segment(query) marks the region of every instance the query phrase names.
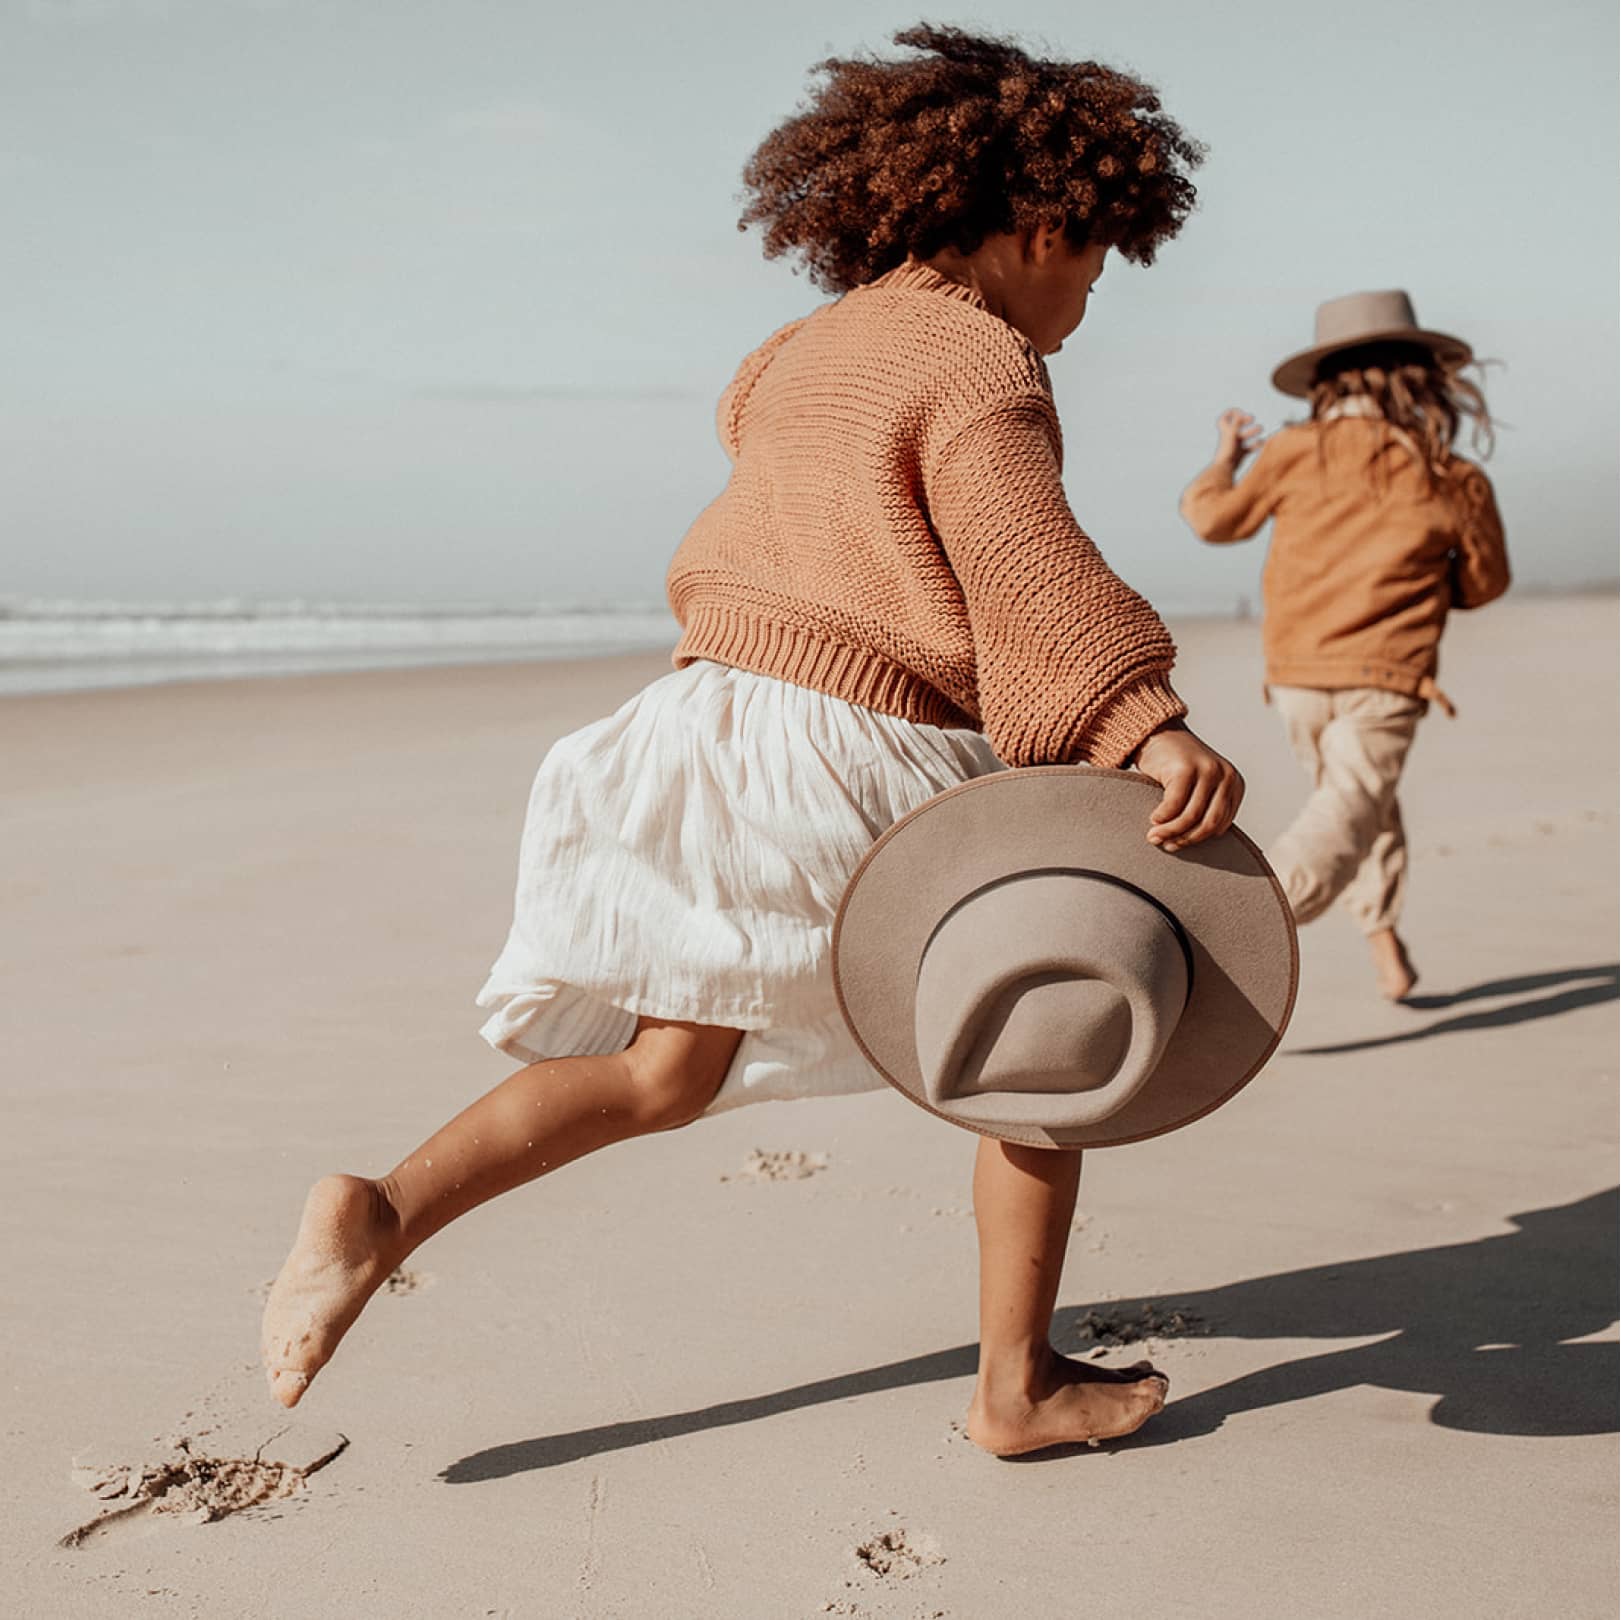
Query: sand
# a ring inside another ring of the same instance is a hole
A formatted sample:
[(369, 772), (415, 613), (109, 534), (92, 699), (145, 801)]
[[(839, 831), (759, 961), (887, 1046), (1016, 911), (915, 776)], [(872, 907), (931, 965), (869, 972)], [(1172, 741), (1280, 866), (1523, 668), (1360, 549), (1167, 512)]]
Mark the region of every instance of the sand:
[[(477, 1213), (427, 1246), (370, 1309), (296, 1415), (316, 1436), (294, 1457), (254, 1362), (261, 1286), (281, 1260), (309, 1180), (331, 1168), (375, 1172), (505, 1069), (476, 1039), (472, 996), (503, 936), (528, 778), (546, 744), (664, 667), (658, 658), (307, 678), (4, 700), (0, 707), (4, 1133), (0, 1133), (4, 1611), (46, 1617), (369, 1615), (931, 1620), (1121, 1612), (1146, 1618), (1593, 1615), (1615, 1612), (1616, 618), (1609, 600), (1512, 600), (1454, 624), (1444, 674), (1462, 718), (1424, 722), (1405, 799), (1416, 858), (1409, 931), (1424, 980), (1413, 1008), (1376, 1001), (1351, 927), (1334, 916), (1306, 930), (1301, 1005), (1279, 1058), (1232, 1106), (1183, 1133), (1088, 1159), (1056, 1332), (1062, 1348), (1126, 1361), (1151, 1352), (1173, 1378), (1170, 1408), (1132, 1442), (998, 1463), (962, 1438), (975, 1335), (969, 1139), (888, 1095), (752, 1108), (609, 1152)], [(1253, 624), (1179, 626), (1194, 722), (1247, 773), (1249, 831), (1275, 834), (1301, 792), (1274, 716), (1260, 706)], [(154, 1509), (202, 1474), (224, 1483), (225, 1516)], [(62, 1538), (146, 1490), (146, 1509), (64, 1548)], [(325, 1434), (349, 1442), (315, 1470)]]

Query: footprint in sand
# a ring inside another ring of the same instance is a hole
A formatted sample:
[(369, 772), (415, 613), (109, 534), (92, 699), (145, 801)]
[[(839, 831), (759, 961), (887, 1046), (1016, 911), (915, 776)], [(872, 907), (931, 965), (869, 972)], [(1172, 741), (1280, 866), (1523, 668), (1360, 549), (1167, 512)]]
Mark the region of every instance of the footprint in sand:
[(912, 1536), (904, 1527), (896, 1526), (874, 1536), (854, 1549), (854, 1556), (861, 1569), (887, 1584), (908, 1580), (925, 1568), (943, 1563), (946, 1559), (933, 1538)]
[(1075, 1338), (1092, 1358), (1102, 1356), (1108, 1349), (1141, 1342), (1158, 1341), (1206, 1333), (1210, 1330), (1202, 1317), (1190, 1311), (1149, 1303), (1132, 1313), (1126, 1310), (1088, 1310), (1075, 1326)]
[[(839, 1617), (843, 1620), (881, 1620), (876, 1612), (850, 1600), (830, 1600), (821, 1606), (820, 1614)], [(910, 1620), (950, 1620), (947, 1610), (923, 1608)]]
[(741, 1170), (733, 1175), (720, 1175), (721, 1182), (781, 1182), (807, 1179), (826, 1170), (829, 1161), (826, 1154), (787, 1150), (780, 1151), (754, 1149), (749, 1154)]
[(182, 1435), (171, 1442), (175, 1458), (134, 1464), (75, 1459), (71, 1478), (107, 1506), (101, 1512), (60, 1538), (59, 1546), (73, 1549), (108, 1534), (133, 1532), (143, 1520), (165, 1515), (196, 1524), (211, 1522), (252, 1507), (293, 1496), (311, 1476), (339, 1456), (350, 1444), (343, 1434), (315, 1435), (289, 1429), (262, 1442), (251, 1457), (211, 1456), (197, 1449), (197, 1438)]
[(423, 1290), (432, 1285), (433, 1278), (430, 1273), (415, 1271), (402, 1266), (394, 1269), (380, 1286), (378, 1292), (393, 1295), (409, 1295)]
[[(897, 1525), (873, 1535), (851, 1549), (856, 1568), (854, 1577), (843, 1582), (847, 1590), (871, 1583), (888, 1592), (926, 1570), (946, 1561), (935, 1538), (910, 1532), (903, 1526)], [(858, 1597), (824, 1601), (820, 1613), (856, 1620), (877, 1620), (877, 1614)], [(948, 1620), (946, 1611), (925, 1602), (915, 1620)], [(886, 1603), (885, 1612), (893, 1612)]]

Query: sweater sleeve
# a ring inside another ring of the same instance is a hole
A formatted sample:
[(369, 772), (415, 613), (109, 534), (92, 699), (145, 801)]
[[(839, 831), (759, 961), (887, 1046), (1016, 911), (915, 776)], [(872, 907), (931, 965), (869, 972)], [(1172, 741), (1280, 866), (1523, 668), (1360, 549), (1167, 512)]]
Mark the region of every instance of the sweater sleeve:
[(956, 432), (925, 476), (929, 515), (965, 600), (974, 645), (979, 716), (986, 738), (1000, 758), (1012, 766), (1083, 761), (1112, 768), (1126, 763), (1149, 734), (1187, 712), (1167, 680), (1176, 652), (1168, 631), (1148, 602), (1115, 575), (1069, 510), (1059, 471), (1057, 425), (1049, 401), (1034, 398), (998, 407)]
[(1511, 583), (1503, 528), (1490, 481), (1479, 467), (1467, 462), (1455, 496), (1460, 515), (1458, 540), (1451, 561), (1452, 600), (1455, 607), (1468, 610), (1484, 605), (1503, 595)]
[(792, 322), (780, 329), (745, 358), (719, 400), (716, 412), (717, 435), (729, 459), (735, 461), (740, 450), (743, 414), (750, 393), (778, 351), (805, 323), (806, 317)]
[(1182, 496), (1180, 509), (1184, 518), (1201, 538), (1211, 543), (1226, 543), (1251, 538), (1276, 511), (1281, 485), (1277, 475), (1281, 453), (1277, 434), (1265, 442), (1247, 474), (1235, 484), (1231, 469), (1213, 462), (1192, 481)]

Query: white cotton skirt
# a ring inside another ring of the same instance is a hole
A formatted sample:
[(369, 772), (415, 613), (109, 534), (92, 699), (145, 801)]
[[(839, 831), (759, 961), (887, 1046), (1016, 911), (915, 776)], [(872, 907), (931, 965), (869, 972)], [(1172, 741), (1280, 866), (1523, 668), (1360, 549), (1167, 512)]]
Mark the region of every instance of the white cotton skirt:
[(527, 810), (511, 933), (477, 1000), (491, 1014), (480, 1034), (518, 1062), (619, 1051), (629, 1044), (638, 1015), (736, 1028), (746, 1032), (710, 1113), (750, 1102), (855, 1093), (884, 1085), (855, 1047), (837, 1008), (831, 973), (831, 929), (843, 889), (869, 847), (891, 823), (951, 785), (1003, 768), (981, 734), (910, 723), (769, 677), (702, 660), (653, 682), (611, 716), (557, 741), (539, 767)]

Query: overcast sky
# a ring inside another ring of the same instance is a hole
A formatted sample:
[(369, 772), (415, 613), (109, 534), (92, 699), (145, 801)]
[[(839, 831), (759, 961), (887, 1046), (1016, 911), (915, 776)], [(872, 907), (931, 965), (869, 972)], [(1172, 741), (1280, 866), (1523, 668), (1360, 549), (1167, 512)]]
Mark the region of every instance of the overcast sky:
[[(795, 105), (817, 58), (884, 42), (920, 10), (870, 1), (561, 4), (551, 0), (0, 0), (0, 425), (5, 430), (0, 595), (204, 599), (230, 595), (441, 601), (654, 601), (684, 526), (724, 480), (711, 406), (743, 352), (820, 296), (736, 230), (738, 173), (753, 145)], [(1209, 455), (1216, 411), (1240, 403), (1274, 426), (1293, 409), (1266, 382), (1275, 360), (1309, 342), (1315, 303), (1350, 290), (1405, 285), (1423, 319), (1503, 361), (1488, 396), (1506, 425), (1492, 463), (1521, 580), (1564, 585), (1614, 576), (1617, 473), (1616, 9), (1611, 0), (1227, 0), (1134, 0), (1127, 6), (988, 0), (925, 13), (1137, 70), (1212, 153), (1200, 176), (1201, 210), (1151, 271), (1112, 265), (1079, 335), (1054, 362), (1073, 505), (1119, 571), (1167, 607), (1226, 607), (1253, 588), (1261, 553), (1201, 550), (1176, 517), (1178, 490)]]

